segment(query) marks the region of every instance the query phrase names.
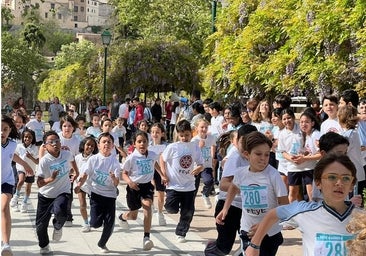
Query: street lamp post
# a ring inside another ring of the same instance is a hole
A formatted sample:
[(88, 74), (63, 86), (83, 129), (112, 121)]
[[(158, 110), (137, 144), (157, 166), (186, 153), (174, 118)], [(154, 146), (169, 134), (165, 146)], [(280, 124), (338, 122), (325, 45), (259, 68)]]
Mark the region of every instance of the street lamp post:
[(107, 49), (111, 41), (112, 35), (108, 30), (104, 30), (102, 34), (101, 33), (102, 42), (104, 46), (104, 72), (103, 89), (103, 105), (106, 106), (106, 79), (107, 61)]

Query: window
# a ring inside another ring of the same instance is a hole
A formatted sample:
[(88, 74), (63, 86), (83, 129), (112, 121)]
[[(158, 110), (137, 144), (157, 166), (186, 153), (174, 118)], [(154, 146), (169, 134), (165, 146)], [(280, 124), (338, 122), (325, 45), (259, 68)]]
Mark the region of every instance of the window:
[(50, 6), (51, 9), (55, 9), (55, 3), (51, 3)]
[(74, 25), (74, 28), (78, 28), (78, 24), (76, 22)]
[(78, 21), (78, 16), (74, 16), (74, 21)]
[(82, 4), (84, 1), (85, 0), (81, 0)]
[(84, 7), (80, 7), (80, 12), (84, 12)]
[(45, 13), (45, 17), (47, 20), (48, 16), (48, 13), (46, 11)]
[(62, 17), (62, 16), (59, 12), (58, 14), (58, 19), (61, 19)]
[(78, 12), (78, 6), (74, 6), (74, 12)]

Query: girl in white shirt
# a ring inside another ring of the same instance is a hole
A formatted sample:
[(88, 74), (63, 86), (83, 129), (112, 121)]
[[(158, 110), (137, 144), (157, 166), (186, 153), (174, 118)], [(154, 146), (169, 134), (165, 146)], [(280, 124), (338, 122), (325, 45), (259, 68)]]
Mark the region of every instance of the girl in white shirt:
[[(27, 202), (29, 198), (31, 191), (31, 187), (35, 180), (35, 175), (26, 175), (24, 167), (20, 164), (16, 164), (16, 168), (18, 172), (18, 183), (16, 189), (15, 194), (11, 202), (11, 206), (14, 207), (15, 211), (20, 211), (23, 213), (27, 213)], [(16, 154), (27, 162), (34, 172), (39, 161), (38, 156), (38, 148), (36, 145), (36, 139), (35, 132), (27, 128), (23, 132), (21, 137), (22, 143), (17, 144)], [(20, 194), (21, 189), (25, 181), (26, 185), (25, 194), (21, 206), (20, 210), (18, 207), (18, 201)]]
[[(83, 165), (84, 165), (91, 156), (97, 154), (98, 150), (96, 140), (92, 137), (87, 137), (81, 141), (79, 146), (79, 150), (80, 154), (76, 155), (75, 158), (76, 165), (77, 165), (79, 170), (82, 170)], [(78, 197), (80, 205), (80, 213), (84, 221), (82, 225), (82, 232), (88, 232), (90, 231), (90, 227), (87, 210), (86, 195), (87, 193), (90, 197), (90, 187), (88, 183), (84, 183), (84, 184), (80, 189), (80, 193), (78, 193)]]

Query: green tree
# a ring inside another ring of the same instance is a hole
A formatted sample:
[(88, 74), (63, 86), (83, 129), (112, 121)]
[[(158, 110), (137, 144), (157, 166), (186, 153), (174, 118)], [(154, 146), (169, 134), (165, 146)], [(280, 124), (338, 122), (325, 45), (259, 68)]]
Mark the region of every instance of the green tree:
[(11, 11), (11, 9), (3, 6), (1, 8), (1, 23), (3, 28), (8, 28), (10, 24), (10, 22), (14, 17), (14, 16)]
[(134, 38), (147, 39), (157, 37), (166, 37), (173, 38), (177, 40), (184, 40), (188, 41), (197, 57), (202, 51), (205, 38), (211, 33), (211, 9), (209, 1), (200, 1), (188, 0), (184, 1), (166, 0), (143, 1), (135, 0), (127, 0), (123, 1), (114, 1), (116, 8), (116, 15), (119, 23), (117, 31), (123, 34), (115, 36), (117, 39), (120, 35), (123, 38)]
[(33, 23), (27, 23), (24, 28), (23, 35), (25, 40), (30, 48), (40, 51), (41, 49), (44, 45), (46, 41), (46, 39), (43, 34), (41, 30), (40, 26)]
[(237, 95), (250, 92), (288, 92), (296, 88), (309, 91), (307, 93), (323, 92), (330, 88), (337, 90), (356, 87), (360, 84), (364, 85), (365, 78), (364, 65), (365, 51), (364, 47), (365, 37), (364, 28), (366, 4), (363, 0), (347, 1), (342, 0), (328, 1), (311, 0), (307, 1), (285, 0), (261, 1), (249, 0), (245, 1), (235, 0), (230, 3), (229, 8), (223, 8), (217, 19), (217, 25), (218, 31), (208, 39), (205, 54), (211, 59), (204, 71), (205, 76), (204, 85), (207, 89), (214, 87), (223, 94), (232, 94)]
[[(100, 86), (95, 86), (96, 84), (100, 84), (102, 74), (98, 65), (98, 48), (92, 43), (88, 41), (83, 41), (80, 43), (72, 43), (68, 45), (63, 45), (55, 58), (55, 65), (54, 69), (50, 70), (41, 82), (39, 86), (40, 90), (39, 89), (38, 99), (47, 101), (47, 100), (54, 95), (58, 95), (62, 101), (69, 102), (71, 101), (76, 102), (80, 100), (85, 99), (91, 96), (98, 95), (101, 91)], [(53, 95), (49, 94), (53, 91)]]
[(187, 41), (181, 41), (163, 40), (140, 40), (126, 41), (123, 43), (115, 44), (111, 49), (111, 55), (108, 59), (110, 65), (107, 82), (111, 92), (116, 91), (127, 93), (137, 94), (137, 92), (145, 92), (150, 93), (158, 91), (165, 92), (180, 89), (184, 89), (190, 91), (194, 88), (199, 88), (200, 80), (199, 81), (198, 70), (199, 66), (194, 58), (193, 50)]
[(24, 96), (24, 90), (27, 89), (28, 95), (33, 93), (35, 89), (34, 85), (34, 75), (38, 74), (42, 69), (46, 67), (44, 58), (36, 51), (29, 48), (26, 42), (22, 39), (14, 36), (8, 32), (2, 32), (1, 36), (2, 40), (1, 54), (2, 58), (2, 66), (1, 79), (3, 92), (8, 91), (22, 91), (22, 95)]
[(85, 40), (83, 42), (77, 43), (74, 42), (66, 45), (62, 45), (61, 47), (61, 51), (59, 52), (55, 58), (55, 67), (56, 69), (60, 69), (65, 67), (71, 64), (78, 63), (84, 64), (88, 63), (92, 55), (96, 53), (97, 48), (92, 42)]
[(42, 30), (44, 35), (46, 39), (45, 47), (48, 52), (50, 52), (56, 56), (57, 52), (61, 51), (61, 46), (69, 44), (75, 41), (75, 37), (74, 33), (67, 32), (63, 31), (55, 21), (51, 20), (52, 21), (45, 22), (42, 26)]

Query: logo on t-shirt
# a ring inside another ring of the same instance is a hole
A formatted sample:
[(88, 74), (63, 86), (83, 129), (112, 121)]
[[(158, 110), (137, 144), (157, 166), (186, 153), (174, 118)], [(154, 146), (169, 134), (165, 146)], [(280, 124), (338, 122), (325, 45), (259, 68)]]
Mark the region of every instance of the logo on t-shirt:
[(189, 168), (192, 164), (193, 161), (192, 156), (188, 155), (185, 155), (181, 157), (179, 163), (180, 161), (180, 166), (185, 169)]

